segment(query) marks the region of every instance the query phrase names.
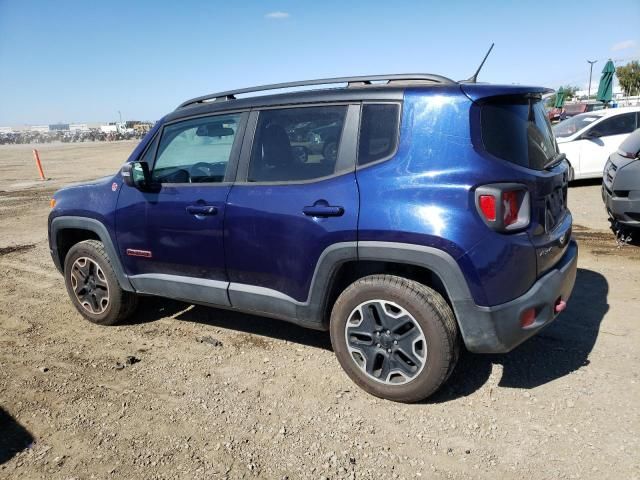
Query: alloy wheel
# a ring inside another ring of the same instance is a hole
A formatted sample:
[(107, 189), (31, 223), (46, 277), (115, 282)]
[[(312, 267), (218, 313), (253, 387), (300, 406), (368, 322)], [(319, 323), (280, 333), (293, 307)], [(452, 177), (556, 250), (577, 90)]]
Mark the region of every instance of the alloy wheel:
[(413, 316), (405, 309), (393, 302), (379, 299), (363, 302), (351, 312), (345, 326), (345, 336), (348, 349), (351, 357), (360, 370), (373, 380), (389, 385), (406, 384), (418, 376), (426, 364), (427, 348), (425, 336), (420, 326)]
[(80, 257), (73, 262), (70, 275), (71, 283), (75, 296), (82, 307), (91, 314), (101, 314), (106, 310), (109, 304), (109, 287), (104, 273), (99, 265), (93, 260), (87, 257)]

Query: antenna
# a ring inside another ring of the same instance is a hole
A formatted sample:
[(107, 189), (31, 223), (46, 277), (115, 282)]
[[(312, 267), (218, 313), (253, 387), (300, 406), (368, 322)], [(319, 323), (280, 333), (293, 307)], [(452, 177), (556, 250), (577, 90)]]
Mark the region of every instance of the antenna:
[(494, 46), (493, 42), (490, 47), (478, 68), (474, 74), (473, 76), (472, 76), (468, 79), (463, 82), (465, 83), (477, 83), (477, 79), (478, 75), (482, 68), (485, 62), (492, 50)]

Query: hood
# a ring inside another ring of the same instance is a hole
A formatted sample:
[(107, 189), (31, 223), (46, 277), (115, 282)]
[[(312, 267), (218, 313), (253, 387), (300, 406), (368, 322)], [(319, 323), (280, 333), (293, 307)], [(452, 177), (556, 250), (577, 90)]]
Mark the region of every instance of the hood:
[(633, 162), (640, 161), (638, 158), (629, 158), (621, 155), (619, 151), (612, 154), (609, 158), (610, 162), (615, 165), (618, 170)]
[(110, 183), (114, 180), (114, 176), (115, 175), (111, 174), (97, 179), (81, 182), (76, 182), (66, 185), (62, 188), (57, 191), (56, 193), (78, 188), (86, 187)]
[(79, 182), (74, 182), (67, 185), (60, 190), (63, 190), (70, 188), (88, 186), (103, 184), (109, 182), (113, 177), (113, 173), (105, 176), (97, 178), (97, 179)]

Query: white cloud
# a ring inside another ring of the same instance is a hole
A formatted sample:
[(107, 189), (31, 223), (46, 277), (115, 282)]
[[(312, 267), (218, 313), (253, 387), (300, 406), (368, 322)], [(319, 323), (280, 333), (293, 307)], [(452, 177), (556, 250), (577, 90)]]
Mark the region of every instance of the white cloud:
[(628, 49), (634, 47), (637, 43), (633, 40), (626, 40), (617, 43), (612, 46), (611, 49), (613, 51), (618, 51)]
[(275, 11), (273, 12), (267, 13), (264, 18), (271, 19), (277, 19), (275, 20), (285, 19), (290, 17), (290, 14), (286, 12), (279, 11)]

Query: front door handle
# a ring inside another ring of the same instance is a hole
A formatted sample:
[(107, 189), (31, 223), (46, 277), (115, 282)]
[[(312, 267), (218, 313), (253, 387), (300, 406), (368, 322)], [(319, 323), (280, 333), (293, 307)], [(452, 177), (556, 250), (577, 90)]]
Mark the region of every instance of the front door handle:
[(187, 213), (197, 216), (209, 216), (217, 214), (217, 207), (208, 205), (192, 205), (186, 207)]
[(319, 200), (311, 206), (305, 206), (303, 209), (303, 214), (307, 216), (316, 217), (338, 217), (344, 215), (344, 208), (340, 206), (331, 206), (327, 202), (323, 200)]

